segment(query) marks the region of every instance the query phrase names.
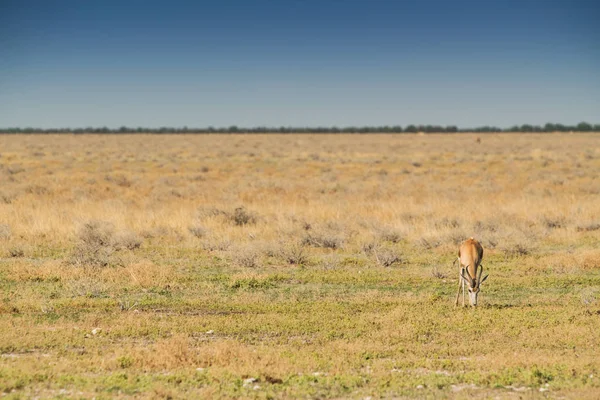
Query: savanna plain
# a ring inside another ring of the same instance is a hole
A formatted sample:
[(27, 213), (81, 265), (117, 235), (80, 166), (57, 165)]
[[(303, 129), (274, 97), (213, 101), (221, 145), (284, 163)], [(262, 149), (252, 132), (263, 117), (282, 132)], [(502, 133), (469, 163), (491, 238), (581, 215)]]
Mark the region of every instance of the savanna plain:
[[(590, 134), (188, 135), (0, 135), (0, 396), (7, 398), (486, 398), (600, 398), (600, 134)], [(473, 235), (484, 247), (483, 265), (490, 278), (482, 284), (478, 308), (454, 306), (459, 270), (454, 264), (459, 243)]]

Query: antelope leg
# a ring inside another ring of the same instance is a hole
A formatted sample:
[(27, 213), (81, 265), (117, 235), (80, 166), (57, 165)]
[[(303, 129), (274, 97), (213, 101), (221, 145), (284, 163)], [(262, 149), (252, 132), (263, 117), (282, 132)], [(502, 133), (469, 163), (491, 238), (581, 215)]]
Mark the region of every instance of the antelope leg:
[(463, 279), (459, 272), (458, 288), (456, 297), (455, 306), (458, 306), (459, 298), (460, 295), (461, 283)]
[(462, 287), (463, 303), (463, 308), (465, 305), (465, 280), (463, 277), (462, 282)]

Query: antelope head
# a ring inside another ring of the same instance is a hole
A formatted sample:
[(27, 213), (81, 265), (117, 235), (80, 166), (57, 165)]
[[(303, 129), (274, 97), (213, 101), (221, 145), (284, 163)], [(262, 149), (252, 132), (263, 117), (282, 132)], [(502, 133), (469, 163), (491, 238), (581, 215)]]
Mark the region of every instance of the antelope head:
[(462, 278), (468, 283), (468, 287), (469, 299), (472, 306), (477, 306), (477, 300), (478, 294), (480, 290), (480, 285), (487, 279), (489, 275), (485, 275), (482, 279), (483, 268), (481, 265), (475, 278), (471, 277), (470, 272), (469, 274), (468, 268), (464, 268), (461, 272)]

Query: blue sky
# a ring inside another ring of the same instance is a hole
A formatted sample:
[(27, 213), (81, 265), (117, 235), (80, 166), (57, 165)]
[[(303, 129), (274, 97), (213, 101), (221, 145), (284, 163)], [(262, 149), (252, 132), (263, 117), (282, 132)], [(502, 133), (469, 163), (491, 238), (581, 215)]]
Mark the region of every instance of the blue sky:
[(323, 126), (437, 124), (463, 126), (559, 123), (600, 122), (600, 1), (572, 0), (370, 0), (223, 0), (186, 2), (176, 1), (24, 1), (0, 0), (0, 127), (31, 126), (46, 128), (96, 126), (281, 126)]

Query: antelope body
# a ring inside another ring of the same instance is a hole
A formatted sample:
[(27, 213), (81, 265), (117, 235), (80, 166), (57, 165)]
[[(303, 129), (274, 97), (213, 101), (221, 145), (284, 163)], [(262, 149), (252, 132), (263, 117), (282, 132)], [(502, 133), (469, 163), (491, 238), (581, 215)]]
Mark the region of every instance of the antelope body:
[(488, 275), (482, 278), (483, 268), (481, 264), (483, 256), (483, 248), (480, 243), (471, 237), (462, 243), (459, 248), (458, 255), (458, 260), (460, 269), (459, 274), (459, 285), (455, 305), (458, 305), (461, 286), (463, 291), (463, 307), (465, 304), (465, 284), (468, 285), (469, 298), (471, 306), (477, 306), (477, 297), (480, 290), (480, 285), (487, 279)]

